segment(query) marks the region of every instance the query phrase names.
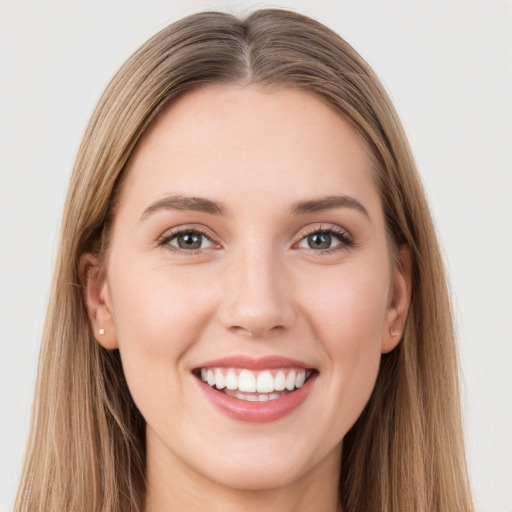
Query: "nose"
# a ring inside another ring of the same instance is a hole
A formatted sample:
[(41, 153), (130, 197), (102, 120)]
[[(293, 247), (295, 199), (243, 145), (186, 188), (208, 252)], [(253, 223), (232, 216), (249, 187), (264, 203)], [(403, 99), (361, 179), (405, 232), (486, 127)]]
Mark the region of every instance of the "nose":
[(234, 333), (256, 338), (262, 338), (279, 331), (283, 331), (292, 327), (296, 320), (296, 314), (293, 303), (293, 287), (284, 270), (282, 262), (270, 252), (263, 254), (249, 254), (233, 256), (233, 260), (224, 273), (225, 286), (222, 287), (223, 295), (219, 312), (220, 321), (226, 329)]

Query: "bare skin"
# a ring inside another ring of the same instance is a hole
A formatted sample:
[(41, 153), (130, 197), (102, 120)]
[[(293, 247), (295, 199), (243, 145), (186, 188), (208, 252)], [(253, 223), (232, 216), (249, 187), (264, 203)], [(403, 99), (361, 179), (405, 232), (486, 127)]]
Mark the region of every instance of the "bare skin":
[[(371, 163), (366, 146), (346, 120), (310, 94), (292, 90), (270, 91), (255, 87), (220, 86), (203, 88), (183, 97), (162, 114), (145, 135), (129, 163), (114, 224), (105, 272), (100, 272), (99, 262), (92, 254), (82, 256), (81, 271), (87, 278), (87, 300), (94, 331), (106, 330), (97, 340), (107, 349), (119, 348), (130, 391), (147, 424), (147, 468), (148, 490), (146, 511), (339, 511), (338, 483), (343, 437), (360, 415), (375, 385), (381, 354), (393, 350), (403, 329), (409, 303), (410, 287), (407, 253), (401, 252), (403, 266), (391, 267), (381, 201), (372, 180)], [(306, 399), (278, 420), (255, 423), (227, 416), (207, 399), (196, 371), (207, 361), (241, 354), (255, 358), (278, 355), (300, 361), (316, 372)]]

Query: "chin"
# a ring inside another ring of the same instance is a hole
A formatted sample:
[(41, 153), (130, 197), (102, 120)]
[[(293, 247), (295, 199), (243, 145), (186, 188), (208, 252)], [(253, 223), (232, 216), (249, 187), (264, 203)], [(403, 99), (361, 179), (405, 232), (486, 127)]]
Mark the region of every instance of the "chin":
[(281, 464), (275, 461), (267, 463), (260, 463), (242, 464), (236, 467), (232, 466), (221, 468), (204, 477), (216, 482), (221, 485), (232, 489), (256, 491), (262, 491), (285, 487), (291, 484), (302, 477), (307, 470), (299, 471), (297, 467), (289, 461), (285, 461)]
[(325, 463), (338, 465), (341, 452), (336, 445), (332, 450), (326, 446), (322, 448), (318, 443), (309, 443), (296, 437), (293, 432), (289, 432), (288, 439), (267, 433), (260, 437), (256, 436), (251, 439), (243, 438), (237, 442), (236, 438), (232, 438), (230, 443), (224, 445), (220, 439), (214, 450), (209, 449), (204, 445), (200, 458), (195, 457), (195, 470), (209, 480), (221, 485), (232, 489), (258, 491), (285, 487), (296, 482), (312, 471), (316, 467)]

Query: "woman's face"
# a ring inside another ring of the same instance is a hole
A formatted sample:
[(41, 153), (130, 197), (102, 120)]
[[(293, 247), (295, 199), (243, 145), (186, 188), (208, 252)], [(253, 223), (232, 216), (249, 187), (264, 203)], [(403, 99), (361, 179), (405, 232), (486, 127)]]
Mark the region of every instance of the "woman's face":
[(407, 276), (391, 266), (382, 207), (372, 179), (371, 160), (364, 142), (341, 116), (312, 95), (298, 91), (220, 86), (204, 88), (186, 95), (165, 111), (148, 131), (129, 162), (113, 227), (103, 278), (92, 255), (83, 258), (82, 267), (89, 276), (88, 299), (93, 328), (106, 330), (98, 339), (106, 348), (119, 348), (129, 389), (147, 424), (148, 473), (177, 472), (239, 489), (273, 488), (336, 471), (340, 460), (342, 439), (364, 409), (374, 386), (382, 353), (391, 350), (400, 339), (389, 330), (402, 329), (407, 307)]

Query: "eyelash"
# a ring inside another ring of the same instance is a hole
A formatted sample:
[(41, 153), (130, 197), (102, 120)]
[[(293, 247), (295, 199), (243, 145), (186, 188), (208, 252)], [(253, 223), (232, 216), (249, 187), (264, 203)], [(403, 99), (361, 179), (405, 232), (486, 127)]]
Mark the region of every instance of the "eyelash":
[(317, 256), (327, 255), (335, 253), (339, 251), (348, 249), (355, 246), (354, 241), (347, 231), (333, 226), (319, 227), (315, 226), (307, 230), (302, 236), (298, 243), (302, 242), (305, 239), (313, 234), (325, 234), (336, 238), (341, 242), (332, 248), (317, 250), (310, 248), (308, 249)]
[(184, 249), (170, 245), (170, 241), (181, 235), (189, 234), (196, 235), (203, 237), (210, 242), (215, 244), (216, 243), (213, 238), (210, 234), (200, 229), (194, 228), (177, 228), (170, 233), (166, 234), (159, 240), (158, 245), (170, 251), (170, 252), (182, 254), (191, 255), (199, 254), (203, 249)]
[[(321, 227), (313, 227), (309, 229), (302, 235), (300, 239), (294, 246), (298, 245), (305, 239), (313, 234), (323, 234), (332, 236), (338, 239), (340, 243), (331, 248), (318, 250), (311, 248), (306, 249), (318, 256), (330, 254), (353, 247), (355, 244), (351, 236), (344, 230), (331, 226)], [(159, 246), (164, 247), (171, 252), (189, 255), (195, 255), (200, 253), (205, 249), (184, 249), (170, 245), (170, 241), (181, 235), (190, 234), (202, 237), (214, 244), (216, 243), (213, 237), (208, 233), (200, 229), (192, 228), (178, 228), (161, 238), (158, 243)]]

